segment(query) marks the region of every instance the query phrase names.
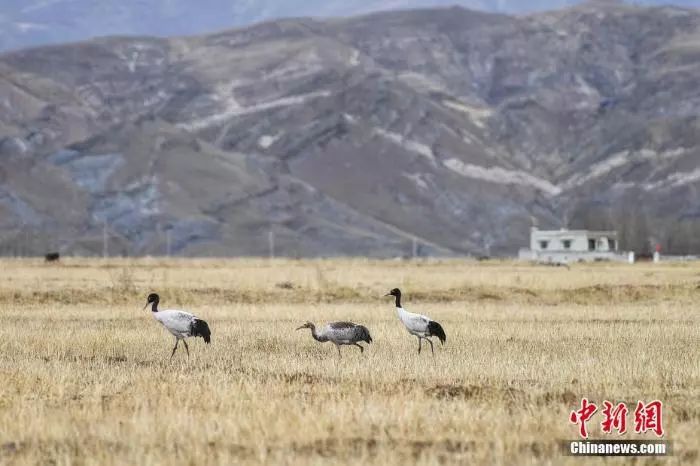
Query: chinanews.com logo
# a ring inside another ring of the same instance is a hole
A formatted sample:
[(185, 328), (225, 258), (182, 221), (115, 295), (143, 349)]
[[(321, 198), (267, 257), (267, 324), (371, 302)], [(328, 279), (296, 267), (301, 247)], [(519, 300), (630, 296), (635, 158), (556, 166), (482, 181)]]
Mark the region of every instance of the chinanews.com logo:
[[(607, 400), (603, 401), (602, 408), (583, 397), (579, 408), (571, 412), (569, 416), (569, 423), (576, 425), (580, 439), (562, 442), (562, 447), (567, 455), (574, 456), (666, 456), (671, 454), (671, 443), (665, 440), (659, 440), (664, 437), (663, 417), (663, 402), (656, 400), (646, 403), (642, 401), (637, 402), (632, 413), (625, 402), (615, 404)], [(634, 424), (629, 427), (637, 434), (652, 434), (657, 438), (652, 440), (627, 440), (606, 438), (602, 439), (589, 439), (589, 422), (593, 422), (595, 413), (600, 413), (600, 423), (602, 434), (624, 436), (628, 431), (628, 414)]]

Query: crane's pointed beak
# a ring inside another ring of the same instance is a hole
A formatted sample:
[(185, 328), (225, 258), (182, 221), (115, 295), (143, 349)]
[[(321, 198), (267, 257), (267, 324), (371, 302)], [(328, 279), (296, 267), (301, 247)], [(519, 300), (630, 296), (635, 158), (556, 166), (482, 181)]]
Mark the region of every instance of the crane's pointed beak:
[(142, 310), (145, 310), (148, 306), (150, 304), (148, 301), (143, 308)]
[(297, 328), (295, 329), (298, 330), (303, 329), (307, 327), (303, 325)]
[(391, 293), (388, 293), (384, 295), (385, 297), (388, 296), (392, 296)]

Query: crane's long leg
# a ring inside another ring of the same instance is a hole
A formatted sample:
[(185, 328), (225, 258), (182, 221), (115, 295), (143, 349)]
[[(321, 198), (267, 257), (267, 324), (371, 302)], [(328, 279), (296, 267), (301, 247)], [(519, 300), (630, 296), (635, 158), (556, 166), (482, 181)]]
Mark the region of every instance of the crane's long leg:
[(180, 339), (176, 338), (176, 343), (172, 351), (170, 359), (172, 359), (173, 355), (174, 355), (176, 350), (178, 347), (179, 340)]
[(362, 354), (364, 350), (363, 346), (362, 346), (357, 343), (353, 343), (353, 345), (358, 347), (358, 349), (359, 347)]
[(339, 357), (339, 358), (343, 358), (342, 357), (340, 349), (340, 346), (336, 344), (336, 347), (338, 351)]
[(186, 342), (187, 341), (183, 339), (183, 342), (185, 346), (187, 353), (188, 359), (189, 357), (189, 351), (188, 346)]
[(428, 338), (425, 339), (430, 343), (431, 351), (431, 352), (434, 356), (434, 350), (432, 341)]
[(421, 337), (418, 337), (419, 342), (418, 353), (419, 355), (421, 351)]

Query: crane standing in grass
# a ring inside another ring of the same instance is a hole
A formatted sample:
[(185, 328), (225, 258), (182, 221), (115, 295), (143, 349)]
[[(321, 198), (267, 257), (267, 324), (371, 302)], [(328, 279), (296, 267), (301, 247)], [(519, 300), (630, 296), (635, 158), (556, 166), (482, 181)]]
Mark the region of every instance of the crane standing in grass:
[(419, 341), (418, 351), (419, 355), (421, 351), (421, 341), (424, 339), (429, 342), (432, 354), (434, 354), (433, 342), (429, 338), (434, 336), (438, 338), (443, 345), (446, 340), (446, 335), (442, 326), (438, 323), (423, 315), (413, 313), (409, 312), (402, 308), (401, 303), (401, 292), (397, 287), (384, 296), (394, 296), (398, 315), (400, 319), (410, 334), (417, 336)]
[(320, 342), (332, 341), (338, 350), (339, 356), (341, 358), (340, 345), (350, 345), (357, 346), (363, 353), (364, 349), (358, 342), (363, 342), (370, 344), (372, 341), (369, 331), (366, 327), (350, 322), (332, 322), (323, 327), (318, 333), (314, 324), (309, 321), (295, 330), (307, 328), (311, 329), (311, 333), (314, 339)]
[(175, 352), (181, 339), (184, 343), (189, 359), (189, 349), (185, 339), (191, 337), (202, 337), (207, 344), (209, 344), (211, 333), (207, 322), (198, 318), (192, 314), (181, 310), (158, 310), (159, 299), (159, 295), (155, 293), (148, 294), (147, 302), (144, 309), (150, 304), (153, 317), (163, 325), (169, 332), (175, 336), (176, 342), (171, 354), (171, 360)]

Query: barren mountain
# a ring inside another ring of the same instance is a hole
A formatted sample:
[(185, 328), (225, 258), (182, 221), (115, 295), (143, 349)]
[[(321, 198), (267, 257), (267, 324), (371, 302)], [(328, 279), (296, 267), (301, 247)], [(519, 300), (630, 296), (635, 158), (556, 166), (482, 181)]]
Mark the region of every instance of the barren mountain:
[(680, 250), (690, 247), (686, 235), (698, 226), (697, 189), (700, 185), (700, 87), (700, 14), (693, 9), (640, 7), (606, 2), (591, 2), (565, 10), (517, 17), (454, 8), (392, 12), (336, 20), (282, 20), (206, 36), (166, 39), (144, 38), (108, 38), (70, 45), (39, 48), (0, 55), (0, 224), (8, 247), (30, 235), (28, 250), (59, 246), (68, 252), (100, 252), (105, 224), (112, 253), (163, 253), (168, 236), (174, 254), (267, 254), (269, 230), (274, 231), (276, 253), (288, 255), (408, 255), (415, 237), (424, 254), (513, 253), (526, 242), (530, 225), (620, 227), (628, 247), (643, 248), (650, 238)]
[[(459, 5), (463, 7), (485, 11), (507, 13), (523, 13), (570, 6), (583, 0), (331, 0), (118, 0), (3, 0), (0, 4), (0, 51), (35, 46), (83, 40), (105, 35), (170, 36), (200, 34), (282, 18), (304, 16), (326, 17), (349, 16), (378, 11)], [(676, 5), (699, 6), (698, 0), (636, 0), (630, 3), (657, 5), (672, 3)]]

